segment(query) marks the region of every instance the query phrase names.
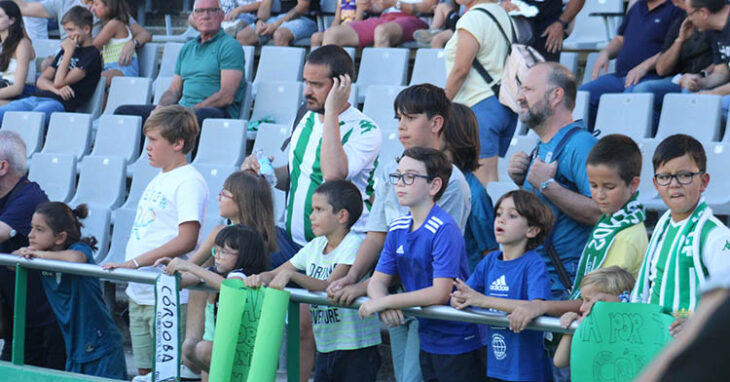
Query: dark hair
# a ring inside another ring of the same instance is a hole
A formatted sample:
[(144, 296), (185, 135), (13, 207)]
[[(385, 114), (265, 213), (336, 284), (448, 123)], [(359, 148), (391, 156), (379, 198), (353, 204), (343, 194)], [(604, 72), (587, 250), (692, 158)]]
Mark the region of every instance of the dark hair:
[(314, 65), (324, 65), (328, 66), (330, 73), (329, 77), (335, 77), (347, 74), (354, 81), (355, 72), (353, 60), (347, 52), (340, 46), (329, 44), (331, 45), (325, 45), (311, 51), (306, 58), (306, 63)]
[(664, 139), (657, 147), (654, 153), (652, 160), (653, 167), (655, 172), (662, 165), (671, 160), (687, 154), (692, 158), (698, 167), (699, 171), (706, 172), (706, 153), (701, 143), (691, 136), (683, 134), (675, 134)]
[(95, 251), (97, 242), (96, 238), (92, 236), (81, 238), (81, 229), (83, 225), (79, 220), (88, 217), (88, 208), (86, 204), (81, 204), (72, 210), (67, 204), (60, 202), (47, 202), (40, 205), (36, 208), (35, 213), (43, 216), (46, 222), (55, 235), (65, 232), (67, 237), (63, 248), (68, 248), (73, 244), (79, 242), (83, 242), (89, 245), (93, 251)]
[(363, 200), (360, 190), (354, 184), (349, 181), (343, 180), (335, 180), (333, 181), (328, 181), (322, 184), (315, 189), (314, 193), (323, 195), (327, 198), (327, 202), (332, 206), (332, 212), (337, 213), (344, 208), (347, 211), (349, 216), (347, 223), (348, 230), (361, 216), (363, 209)]
[(128, 25), (130, 20), (130, 10), (128, 5), (125, 0), (100, 0), (108, 7), (109, 11), (109, 16), (107, 20), (116, 19), (123, 23)]
[(157, 129), (163, 138), (172, 144), (181, 139), (183, 142), (182, 154), (187, 154), (192, 151), (195, 146), (200, 131), (200, 127), (196, 116), (190, 108), (179, 105), (169, 105), (161, 107), (154, 113), (148, 117), (143, 126), (143, 133), (147, 133), (150, 130)]
[(450, 113), (450, 106), (451, 102), (447, 97), (443, 89), (431, 84), (420, 84), (411, 86), (401, 91), (397, 96), (394, 102), (394, 111), (397, 117), (398, 114), (412, 115), (425, 113), (429, 119), (433, 118), (436, 114), (442, 116), (445, 122), (447, 121)]
[(238, 252), (238, 257), (232, 270), (242, 269), (244, 274), (248, 276), (261, 273), (267, 270), (269, 265), (268, 253), (265, 249), (263, 240), (257, 231), (250, 227), (238, 224), (223, 228), (216, 236), (214, 244), (220, 247), (228, 247)]
[(594, 145), (589, 154), (587, 160), (587, 164), (593, 166), (602, 165), (606, 165), (611, 167), (618, 171), (620, 178), (628, 185), (635, 177), (639, 177), (641, 173), (642, 155), (638, 146), (630, 137), (620, 134), (611, 134), (602, 138)]
[(512, 190), (501, 196), (495, 205), (495, 215), (503, 200), (508, 198), (512, 198), (516, 209), (519, 214), (527, 220), (529, 226), (536, 227), (541, 231), (533, 238), (528, 239), (527, 244), (527, 249), (532, 249), (536, 248), (543, 243), (549, 232), (552, 228), (554, 223), (552, 210), (535, 195), (529, 191), (521, 190)]
[(714, 14), (720, 12), (727, 4), (727, 0), (690, 0), (690, 6), (695, 9), (705, 8), (709, 10), (710, 13)]
[(87, 26), (92, 29), (93, 25), (93, 16), (91, 12), (86, 7), (77, 5), (68, 10), (63, 16), (61, 20), (61, 25), (67, 24), (69, 22), (77, 26), (82, 28)]
[(277, 252), (278, 250), (276, 239), (276, 229), (274, 220), (274, 206), (271, 188), (266, 180), (262, 177), (246, 171), (237, 171), (228, 176), (223, 185), (224, 189), (230, 191), (237, 206), (239, 213), (238, 220), (241, 224), (252, 227), (257, 230), (264, 242), (264, 246), (267, 252)]
[(459, 103), (452, 103), (449, 117), (444, 126), (443, 132), (444, 132), (445, 149), (449, 152), (454, 163), (461, 171), (476, 171), (479, 166), (479, 157), (480, 147), (478, 122), (475, 115), (469, 107)]
[(2, 41), (2, 50), (0, 53), (0, 71), (4, 71), (7, 70), (10, 60), (12, 57), (21, 40), (25, 37), (24, 24), (21, 12), (18, 6), (14, 1), (4, 0), (0, 2), (0, 6), (8, 17), (10, 19), (14, 21), (8, 28), (8, 34), (6, 39)]
[(440, 178), (442, 182), (442, 186), (434, 196), (433, 200), (436, 201), (443, 195), (448, 184), (452, 171), (452, 164), (443, 152), (432, 148), (418, 147), (413, 147), (404, 151), (398, 162), (404, 157), (408, 157), (418, 161), (423, 162), (426, 168), (426, 175), (430, 177), (429, 183), (435, 178)]
[(577, 83), (574, 75), (567, 67), (555, 62), (543, 62), (536, 65), (537, 66), (545, 66), (550, 69), (546, 79), (547, 83), (553, 88), (559, 88), (563, 89), (564, 93), (563, 103), (567, 109), (571, 110), (574, 108), (577, 94)]

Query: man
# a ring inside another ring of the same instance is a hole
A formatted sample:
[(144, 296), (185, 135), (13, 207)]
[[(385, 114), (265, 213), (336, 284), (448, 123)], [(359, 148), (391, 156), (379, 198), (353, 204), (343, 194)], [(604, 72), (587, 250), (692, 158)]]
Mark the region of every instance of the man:
[(193, 108), (200, 125), (205, 118), (238, 118), (245, 84), (242, 80), (244, 73), (244, 56), (239, 43), (232, 37), (226, 34), (221, 27), (223, 13), (218, 0), (197, 0), (194, 5), (193, 17), (200, 36), (186, 42), (179, 52), (172, 81), (169, 88), (162, 96), (158, 105), (122, 105), (115, 110), (115, 114), (141, 116), (144, 122), (150, 114), (161, 107), (176, 104)]
[[(633, 86), (643, 81), (652, 80), (659, 78), (655, 71), (655, 66), (666, 35), (669, 28), (676, 19), (683, 17), (684, 12), (675, 6), (668, 0), (639, 0), (626, 14), (616, 36), (600, 54), (595, 64), (592, 75), (593, 80), (582, 85), (579, 89), (590, 92), (589, 101), (589, 130), (592, 131), (601, 95), (607, 93), (631, 92)], [(602, 70), (607, 72), (609, 61), (616, 57), (616, 72), (599, 76)]]
[(250, 25), (245, 26), (236, 36), (241, 45), (254, 45), (259, 44), (264, 45), (269, 41), (273, 39), (274, 44), (278, 46), (287, 46), (297, 40), (309, 37), (317, 31), (316, 15), (313, 13), (319, 11), (319, 0), (295, 0), (281, 1), (281, 13), (275, 16), (271, 16), (271, 11), (273, 0), (263, 0), (257, 11), (257, 20), (255, 24), (255, 29)]
[[(380, 130), (373, 121), (347, 102), (354, 73), (354, 65), (348, 53), (338, 46), (326, 45), (308, 54), (303, 71), (305, 86), (306, 112), (295, 125), (289, 145), (288, 165), (274, 169), (279, 183), (275, 186), (288, 192), (286, 207), (285, 227), (278, 227), (277, 241), (280, 252), (271, 255), (272, 269), (287, 261), (305, 244), (314, 238), (309, 217), (312, 211), (311, 200), (314, 190), (325, 181), (345, 179), (356, 185), (362, 194), (365, 205), (361, 217), (352, 227), (352, 231), (362, 233), (369, 214), (372, 197), (376, 162), (382, 139)], [(309, 377), (314, 361), (314, 345), (309, 307), (303, 304), (301, 308), (302, 328), (301, 377)], [(260, 167), (255, 156), (248, 156), (240, 169), (259, 173)]]
[[(37, 183), (29, 181), (26, 176), (26, 145), (17, 133), (4, 130), (0, 132), (0, 253), (8, 254), (18, 249), (29, 245), (28, 236), (31, 230), (31, 218), (37, 206), (48, 201), (46, 194), (41, 190)], [(29, 270), (27, 288), (25, 350), (25, 363), (42, 367), (64, 370), (66, 357), (64, 341), (55, 316), (46, 299), (40, 280), (41, 271)], [(12, 338), (15, 284), (15, 272), (2, 265), (0, 269), (0, 293), (3, 333), (4, 345), (0, 359), (10, 362)]]

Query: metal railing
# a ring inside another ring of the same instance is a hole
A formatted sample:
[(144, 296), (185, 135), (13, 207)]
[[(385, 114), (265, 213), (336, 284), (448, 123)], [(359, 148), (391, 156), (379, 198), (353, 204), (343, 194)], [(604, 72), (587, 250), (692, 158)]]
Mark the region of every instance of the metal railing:
[[(11, 255), (0, 254), (0, 266), (16, 266), (16, 281), (13, 338), (12, 349), (12, 365), (24, 365), (25, 324), (27, 269), (33, 269), (96, 277), (105, 280), (154, 284), (158, 274), (154, 272), (128, 269), (105, 270), (96, 265), (39, 259), (26, 259)], [(355, 309), (368, 299), (364, 297), (359, 298), (350, 306), (338, 305), (327, 299), (324, 292), (312, 292), (295, 288), (285, 288), (290, 294), (290, 300), (287, 330), (287, 377), (289, 381), (299, 381), (299, 303), (334, 306)], [(432, 306), (430, 307), (415, 307), (402, 309), (405, 315), (424, 318), (467, 322), (502, 327), (506, 327), (510, 324), (506, 316), (470, 310), (458, 310), (445, 306)], [(527, 329), (560, 333), (573, 333), (578, 324), (574, 322), (568, 329), (561, 327), (558, 318), (542, 316), (527, 324)], [(205, 286), (194, 288), (214, 291), (216, 290)]]

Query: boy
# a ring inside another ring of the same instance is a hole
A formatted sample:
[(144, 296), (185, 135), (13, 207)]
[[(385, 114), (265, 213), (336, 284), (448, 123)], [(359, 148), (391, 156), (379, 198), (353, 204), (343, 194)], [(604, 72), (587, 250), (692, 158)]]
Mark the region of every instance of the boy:
[[(158, 259), (165, 257), (173, 258), (186, 255), (194, 249), (197, 242), (199, 230), (202, 225), (208, 193), (207, 185), (201, 174), (191, 165), (187, 163), (186, 154), (193, 149), (200, 130), (194, 113), (188, 108), (176, 105), (161, 108), (150, 116), (145, 123), (143, 129), (148, 141), (147, 148), (150, 165), (163, 170), (150, 181), (140, 199), (135, 220), (126, 249), (126, 263), (105, 263), (105, 269), (124, 268), (155, 270), (150, 267)], [(154, 328), (155, 300), (154, 285), (130, 283), (126, 291), (130, 301), (130, 329), (134, 358), (140, 375), (145, 375), (151, 370), (155, 347)], [(180, 293), (180, 313), (181, 331), (180, 338), (184, 338), (184, 326), (188, 293), (183, 289)]]
[[(349, 229), (359, 219), (363, 208), (361, 195), (357, 187), (349, 181), (337, 180), (323, 183), (312, 194), (312, 211), (310, 217), (316, 238), (309, 242), (291, 259), (274, 270), (247, 277), (244, 281), (249, 288), (263, 285), (282, 290), (290, 280), (311, 291), (325, 291), (330, 281), (343, 276), (354, 261), (356, 252), (362, 241), (362, 237)], [(328, 306), (310, 305), (317, 352), (314, 381), (374, 381), (380, 364), (377, 346), (380, 342), (379, 324), (375, 316), (361, 321), (356, 311)], [(305, 271), (306, 275), (297, 271)]]
[[(404, 320), (401, 308), (447, 304), (456, 278), (467, 279), (468, 271), (464, 240), (460, 230), (453, 218), (434, 203), (442, 196), (451, 173), (451, 164), (443, 153), (435, 149), (417, 147), (406, 150), (400, 159), (397, 172), (390, 174), (390, 182), (394, 185), (399, 204), (409, 207), (410, 213), (391, 222), (382, 253), (367, 289), (370, 300), (360, 306), (360, 317), (369, 317), (380, 312), (380, 318), (387, 326), (402, 325)], [(475, 324), (419, 318), (420, 363), (423, 380), (471, 380), (476, 376), (485, 375), (484, 357), (481, 353), (481, 337)], [(388, 289), (396, 277), (400, 278), (406, 292), (388, 295)]]
[(0, 121), (6, 111), (37, 111), (46, 113), (45, 121), (48, 123), (53, 112), (74, 112), (88, 100), (92, 95), (100, 78), (102, 67), (102, 61), (100, 52), (93, 44), (91, 33), (93, 22), (93, 16), (87, 8), (80, 6), (75, 6), (64, 15), (61, 21), (67, 36), (61, 44), (61, 49), (50, 66), (46, 68), (38, 79), (36, 85), (38, 89), (33, 96), (16, 100), (0, 108)]
[(707, 187), (711, 177), (706, 171), (706, 154), (700, 142), (688, 135), (676, 134), (665, 139), (658, 146), (652, 159), (654, 170), (654, 185), (662, 199), (669, 209), (657, 222), (635, 286), (631, 294), (631, 301), (662, 305), (665, 312), (673, 314), (677, 319), (670, 327), (670, 332), (675, 336), (681, 329), (682, 324), (694, 311), (707, 277), (724, 278), (730, 274), (730, 230), (714, 216), (701, 195)]

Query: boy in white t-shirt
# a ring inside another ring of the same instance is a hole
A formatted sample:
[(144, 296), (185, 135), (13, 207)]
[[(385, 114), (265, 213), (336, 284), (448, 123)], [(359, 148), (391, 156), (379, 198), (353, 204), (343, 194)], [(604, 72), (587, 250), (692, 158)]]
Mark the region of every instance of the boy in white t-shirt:
[[(157, 260), (164, 257), (173, 258), (186, 255), (195, 248), (205, 212), (205, 208), (208, 197), (208, 187), (203, 177), (192, 165), (188, 164), (186, 156), (193, 148), (200, 130), (195, 114), (188, 108), (177, 105), (158, 108), (146, 121), (143, 128), (148, 141), (146, 147), (150, 165), (162, 170), (147, 186), (139, 201), (135, 218), (126, 250), (126, 261), (122, 263), (108, 263), (103, 266), (107, 269), (124, 268), (138, 269), (144, 267), (148, 271), (157, 271), (151, 267)], [(151, 371), (155, 351), (154, 326), (154, 285), (130, 283), (125, 293), (129, 296), (130, 312), (130, 330), (134, 360), (141, 376)], [(180, 293), (181, 331), (184, 331), (187, 299), (187, 291), (183, 289)]]
[[(311, 202), (312, 208), (310, 218), (316, 238), (309, 242), (287, 262), (272, 271), (250, 276), (243, 281), (250, 287), (266, 286), (282, 290), (290, 280), (311, 291), (325, 291), (330, 282), (344, 276), (353, 262), (363, 238), (360, 234), (350, 231), (350, 227), (356, 222), (362, 213), (363, 205), (361, 194), (357, 187), (349, 181), (339, 180), (322, 183), (313, 193)], [(381, 342), (378, 318), (374, 316), (363, 320), (359, 318), (357, 311), (329, 306), (310, 305), (317, 352), (314, 381), (374, 381), (380, 365), (380, 358), (376, 347)]]

